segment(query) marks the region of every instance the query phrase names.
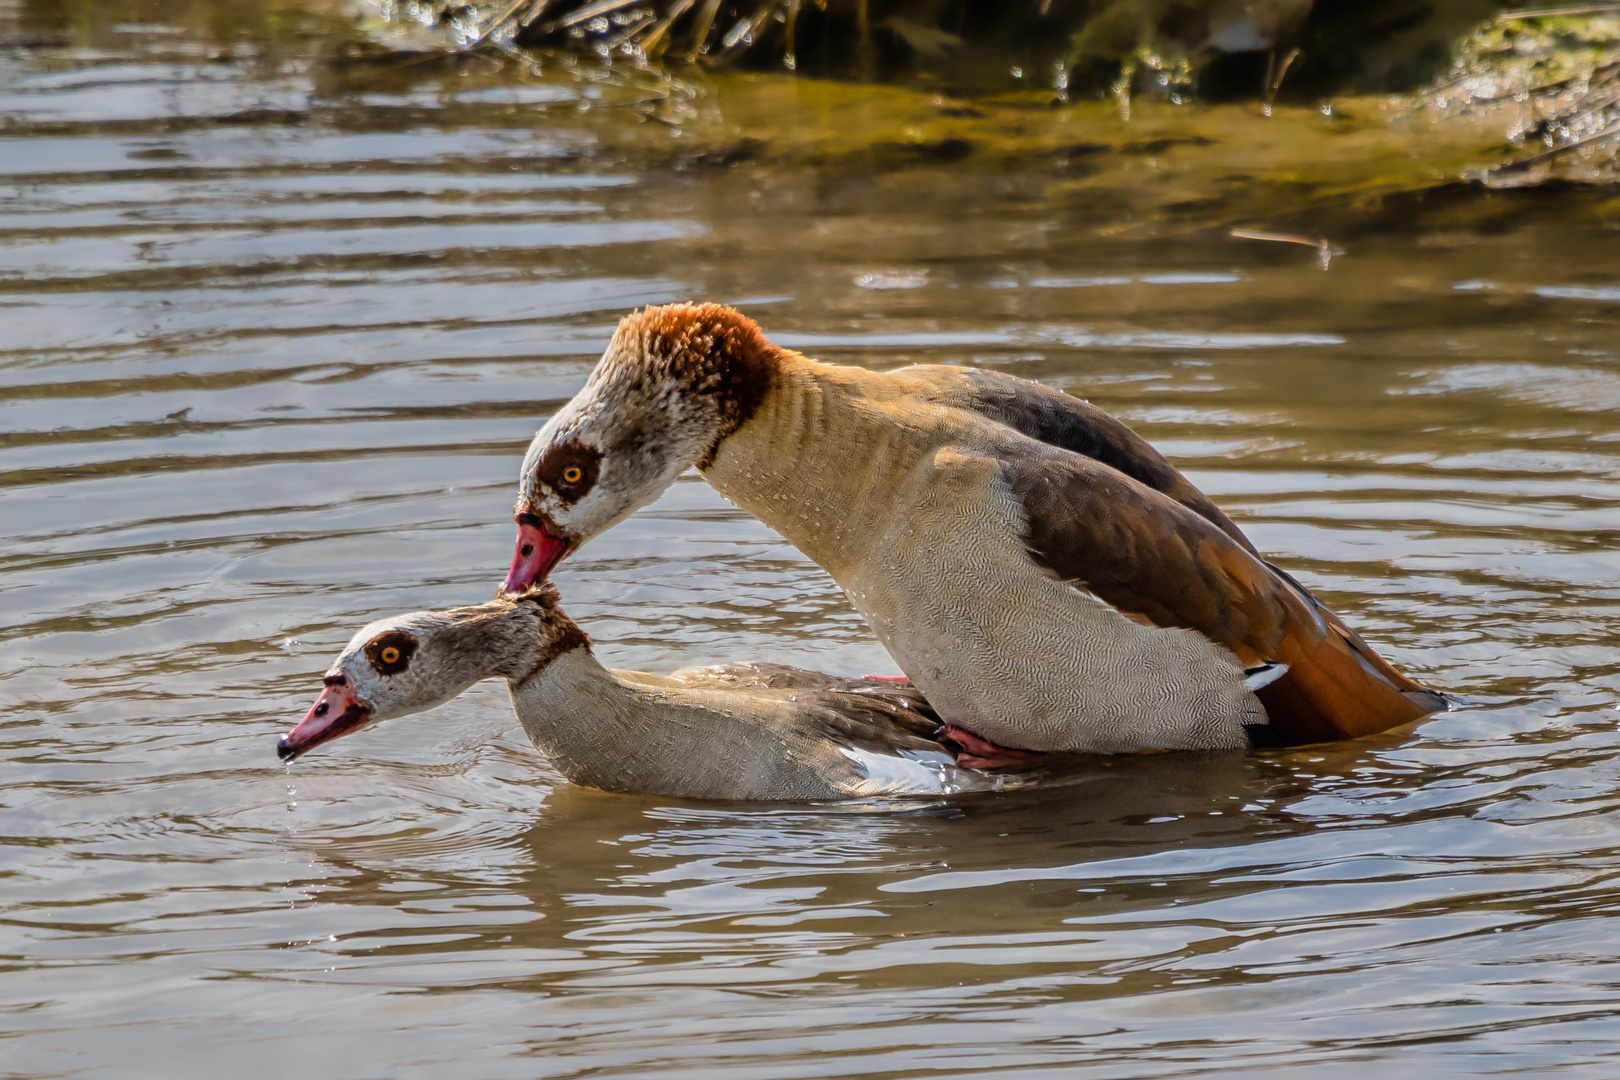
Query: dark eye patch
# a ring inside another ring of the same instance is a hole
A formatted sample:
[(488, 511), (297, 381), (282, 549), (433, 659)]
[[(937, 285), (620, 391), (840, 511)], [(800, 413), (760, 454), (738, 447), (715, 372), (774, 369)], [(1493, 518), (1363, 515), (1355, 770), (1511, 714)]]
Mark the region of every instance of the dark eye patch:
[(535, 468), (535, 478), (550, 488), (564, 504), (572, 504), (589, 492), (597, 481), (602, 455), (600, 451), (575, 442), (552, 445), (544, 451)]
[(382, 675), (391, 675), (404, 671), (409, 665), (411, 658), (418, 646), (417, 640), (408, 632), (401, 630), (390, 630), (378, 635), (366, 644), (364, 652), (372, 667)]

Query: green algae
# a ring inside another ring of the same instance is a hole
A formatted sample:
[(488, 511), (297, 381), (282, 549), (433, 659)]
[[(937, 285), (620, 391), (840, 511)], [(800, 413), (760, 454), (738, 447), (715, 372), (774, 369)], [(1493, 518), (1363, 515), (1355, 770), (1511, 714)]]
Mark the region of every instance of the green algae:
[(1487, 120), (1515, 147), (1507, 159), (1481, 174), (1486, 182), (1502, 187), (1557, 181), (1613, 182), (1620, 172), (1620, 5), (1561, 8), (1562, 14), (1505, 13), (1477, 28), (1459, 43), (1456, 59), (1448, 76), (1413, 97), (1414, 108), (1440, 124), (1447, 115)]
[[(791, 74), (627, 64), (565, 50), (407, 51), (380, 43), (333, 2), (295, 4), (215, 3), (192, 9), (199, 37), (212, 33), (222, 54), (251, 42), (263, 64), (303, 65), (313, 90), (306, 112), (239, 116), (241, 124), (317, 123), (338, 130), (405, 130), (490, 124), (558, 137), (572, 156), (666, 174), (672, 184), (727, 170), (748, 170), (775, 183), (888, 192), (903, 209), (906, 188), (957, 188), (963, 198), (1054, 200), (1073, 208), (1077, 235), (1128, 236), (1215, 230), (1286, 233), (1313, 244), (1405, 206), (1413, 212), (1492, 218), (1507, 204), (1489, 194), (1508, 185), (1608, 179), (1593, 144), (1536, 161), (1570, 143), (1556, 128), (1536, 129), (1556, 93), (1592, 104), (1601, 89), (1611, 17), (1546, 21), (1532, 39), (1566, 58), (1531, 56), (1518, 23), (1492, 23), (1463, 44), (1449, 76), (1413, 95), (1337, 95), (1306, 103), (1174, 101), (1162, 94), (1134, 94), (1128, 113), (1116, 97), (1060, 101), (1042, 87), (960, 96), (943, 78), (864, 83)], [(1612, 220), (1612, 201), (1598, 193), (1581, 201), (1597, 222)], [(93, 48), (115, 11), (72, 33)], [(173, 118), (164, 130), (212, 121)], [(111, 120), (93, 122), (100, 130), (122, 130)]]
[[(1165, 205), (1240, 204), (1232, 161), (1248, 162), (1250, 187), (1262, 207), (1284, 190), (1315, 200), (1426, 187), (1467, 178), (1502, 188), (1557, 180), (1612, 181), (1620, 141), (1620, 4), (1566, 9), (1553, 14), (1494, 13), (1497, 4), (1443, 3), (1421, 19), (1388, 4), (1374, 5), (1364, 23), (1347, 22), (1331, 8), (1305, 22), (1310, 3), (1119, 2), (1077, 7), (1086, 17), (995, 90), (964, 75), (991, 53), (973, 53), (966, 38), (935, 39), (903, 9), (875, 6), (862, 17), (893, 29), (935, 63), (897, 80), (839, 82), (805, 76), (774, 82), (769, 74), (729, 68), (724, 50), (707, 51), (704, 28), (684, 54), (676, 46), (678, 19), (648, 20), (664, 8), (601, 0), (577, 10), (604, 13), (569, 24), (573, 42), (596, 50), (519, 49), (527, 13), (571, 11), (573, 0), (537, 5), (502, 0), (446, 7), (440, 0), (363, 0), (361, 28), (389, 50), (427, 53), (475, 49), (537, 74), (558, 67), (636, 86), (638, 114), (679, 130), (688, 138), (679, 160), (712, 163), (762, 156), (813, 161), (830, 154), (860, 157), (881, 168), (909, 158), (1009, 160), (1061, 155), (1067, 141), (1114, 151), (1109, 166), (1091, 150), (1087, 181), (1169, 191), (1178, 185), (1164, 175), (1212, 172), (1163, 200)], [(1306, 97), (1281, 91), (1293, 70), (1299, 87), (1324, 85), (1322, 25), (1338, 28), (1345, 46), (1328, 60), (1361, 65), (1339, 81), (1387, 81), (1390, 70), (1417, 71), (1419, 53), (1432, 68), (1438, 35), (1484, 15), (1448, 46), (1448, 70), (1414, 92), (1380, 97), (1329, 90)], [(1270, 50), (1264, 75), (1240, 104), (1222, 104), (1199, 92), (1217, 52), (1214, 41), (1257, 44), (1305, 40), (1312, 52)], [(772, 0), (754, 14), (763, 35), (768, 7), (786, 32), (800, 5), (777, 11)], [(1168, 139), (1181, 148), (1172, 154), (1133, 155), (1124, 148)], [(711, 22), (735, 8), (703, 3)], [(822, 13), (830, 19), (843, 9), (832, 0)], [(1149, 177), (1136, 157), (1152, 158)], [(981, 22), (980, 37), (1000, 40)], [(678, 2), (666, 14), (690, 15)]]

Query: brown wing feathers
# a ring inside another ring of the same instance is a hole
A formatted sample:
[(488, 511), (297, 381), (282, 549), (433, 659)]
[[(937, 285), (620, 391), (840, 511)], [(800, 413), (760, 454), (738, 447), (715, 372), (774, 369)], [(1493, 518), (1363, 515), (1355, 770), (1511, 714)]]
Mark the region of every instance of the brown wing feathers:
[(939, 402), (973, 412), (1009, 427), (1034, 440), (1092, 459), (1170, 497), (1211, 523), (1247, 551), (1254, 552), (1254, 547), (1229, 518), (1194, 486), (1151, 445), (1122, 422), (1087, 401), (1033, 381), (993, 371), (935, 366), (917, 366), (894, 373), (897, 378), (924, 383)]
[(799, 690), (794, 699), (802, 705), (809, 718), (825, 734), (846, 745), (888, 755), (897, 750), (931, 750), (949, 752), (933, 736), (944, 721), (914, 685), (839, 676), (768, 662), (743, 662), (680, 670), (673, 675), (689, 686), (730, 690)]
[(811, 691), (803, 699), (807, 705), (824, 705), (812, 718), (825, 733), (850, 746), (875, 752), (892, 754), (897, 750), (930, 750), (948, 752), (933, 736), (942, 722), (919, 692), (906, 688), (870, 688), (852, 686), (851, 688)]
[(1271, 660), (1282, 636), (1285, 613), (1268, 570), (1217, 527), (1171, 499), (1093, 460), (1077, 457), (1004, 460), (1003, 473), (1027, 518), (1026, 543), (1037, 562), (1063, 580), (1078, 581), (1116, 608), (1144, 616), (1157, 625), (1193, 628), (1232, 651), (1248, 667)]
[[(1286, 744), (1353, 738), (1382, 731), (1446, 708), (1443, 696), (1422, 689), (1397, 672), (1369, 649), (1365, 653), (1330, 625), (1327, 632), (1313, 638), (1310, 634), (1287, 634), (1278, 651), (1278, 660), (1289, 665), (1287, 675), (1256, 692)], [(1416, 689), (1405, 693), (1390, 677)]]
[(1398, 673), (1293, 580), (1249, 553), (1220, 528), (1176, 500), (1087, 457), (1033, 456), (1002, 462), (1003, 474), (1027, 516), (1026, 542), (1036, 562), (1064, 580), (1075, 581), (1126, 613), (1144, 616), (1156, 625), (1192, 628), (1232, 651), (1246, 667), (1272, 660), (1288, 665), (1288, 673), (1257, 692), (1278, 734), (1288, 744), (1347, 738), (1385, 730), (1443, 707), (1443, 700)]

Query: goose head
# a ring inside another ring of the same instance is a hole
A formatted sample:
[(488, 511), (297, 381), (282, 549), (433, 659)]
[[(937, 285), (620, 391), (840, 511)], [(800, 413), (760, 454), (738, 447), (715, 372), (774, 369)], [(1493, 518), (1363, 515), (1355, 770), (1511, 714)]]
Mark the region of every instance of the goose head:
[(514, 516), (519, 528), (514, 559), (501, 591), (518, 594), (546, 576), (568, 553), (654, 500), (688, 467), (710, 462), (721, 441), (749, 417), (770, 385), (774, 350), (756, 324), (732, 308), (713, 304), (678, 304), (644, 308), (625, 317), (584, 388), (540, 429), (525, 455)]
[(500, 677), (521, 681), (569, 649), (589, 643), (582, 631), (558, 608), (556, 590), (548, 585), (516, 597), (501, 597), (485, 604), (442, 611), (420, 611), (372, 622), (357, 632), (323, 677), (324, 688), (301, 722), (276, 744), (280, 759), (288, 762), (318, 745), (380, 721), (427, 710), (449, 701), (483, 678)]

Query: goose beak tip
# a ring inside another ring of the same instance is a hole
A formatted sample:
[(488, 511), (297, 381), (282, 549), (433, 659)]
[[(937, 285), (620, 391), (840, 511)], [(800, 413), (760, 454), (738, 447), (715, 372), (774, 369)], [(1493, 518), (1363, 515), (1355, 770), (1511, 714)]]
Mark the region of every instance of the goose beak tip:
[(556, 564), (567, 554), (571, 546), (569, 540), (557, 536), (531, 515), (523, 514), (518, 517), (518, 532), (512, 565), (501, 587), (501, 592), (507, 594), (520, 594), (547, 577)]
[(318, 745), (352, 732), (365, 725), (371, 718), (370, 708), (358, 700), (351, 686), (343, 682), (332, 682), (326, 687), (300, 722), (277, 742), (277, 756), (284, 762), (288, 762)]

